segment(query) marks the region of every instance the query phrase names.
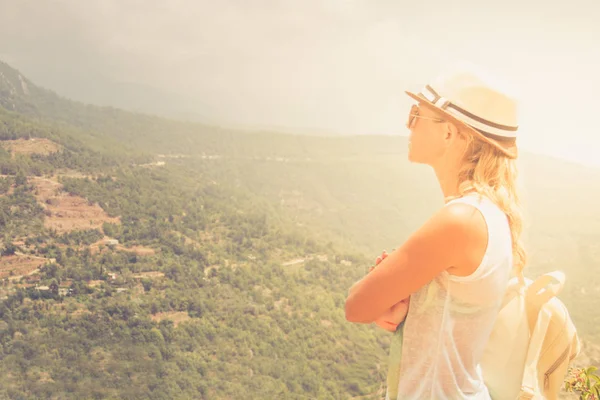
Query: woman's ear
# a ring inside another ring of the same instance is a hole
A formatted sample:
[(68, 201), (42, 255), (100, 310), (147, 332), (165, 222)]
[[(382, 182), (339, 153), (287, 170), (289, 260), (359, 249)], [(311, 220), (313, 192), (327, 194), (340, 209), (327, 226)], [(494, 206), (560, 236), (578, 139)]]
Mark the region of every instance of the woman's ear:
[(446, 122), (445, 127), (445, 133), (444, 137), (448, 143), (449, 144), (460, 137), (462, 135), (461, 134), (455, 124), (454, 124), (450, 122)]
[(447, 122), (446, 127), (448, 135), (457, 136), (459, 135), (459, 131), (455, 124), (451, 123), (452, 122)]

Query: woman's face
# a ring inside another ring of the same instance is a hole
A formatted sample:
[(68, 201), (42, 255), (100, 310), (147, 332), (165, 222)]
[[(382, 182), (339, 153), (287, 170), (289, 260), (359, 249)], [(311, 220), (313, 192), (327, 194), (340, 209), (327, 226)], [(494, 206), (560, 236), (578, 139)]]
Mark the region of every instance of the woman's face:
[(417, 163), (432, 165), (443, 155), (445, 148), (443, 139), (445, 134), (446, 125), (440, 115), (425, 107), (420, 107), (413, 104), (408, 117), (407, 126), (410, 130), (408, 156), (409, 161)]

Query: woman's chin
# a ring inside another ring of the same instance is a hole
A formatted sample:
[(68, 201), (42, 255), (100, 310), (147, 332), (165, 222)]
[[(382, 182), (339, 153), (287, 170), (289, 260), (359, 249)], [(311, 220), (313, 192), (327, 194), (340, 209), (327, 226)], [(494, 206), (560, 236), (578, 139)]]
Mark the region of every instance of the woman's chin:
[(409, 162), (419, 164), (423, 163), (423, 161), (418, 158), (414, 153), (414, 151), (409, 148), (407, 158)]

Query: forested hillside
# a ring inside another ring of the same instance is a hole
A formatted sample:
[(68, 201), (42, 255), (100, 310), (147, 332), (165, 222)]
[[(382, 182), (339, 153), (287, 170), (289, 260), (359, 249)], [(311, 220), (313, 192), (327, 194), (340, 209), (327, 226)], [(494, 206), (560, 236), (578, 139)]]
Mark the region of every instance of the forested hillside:
[[(406, 162), (406, 138), (377, 136), (320, 137), (241, 132), (156, 118), (76, 103), (38, 87), (5, 64), (0, 64), (0, 298), (0, 398), (39, 398), (266, 399), (318, 399), (380, 398), (384, 385), (390, 334), (373, 326), (350, 324), (344, 318), (344, 302), (349, 286), (364, 275), (380, 251), (398, 246), (442, 201), (431, 170)], [(525, 153), (522, 158), (530, 263), (527, 270), (532, 276), (553, 269), (564, 269), (568, 280), (563, 296), (586, 343), (581, 365), (598, 364), (600, 284), (594, 272), (600, 261), (600, 215), (595, 211), (599, 198), (600, 171)]]

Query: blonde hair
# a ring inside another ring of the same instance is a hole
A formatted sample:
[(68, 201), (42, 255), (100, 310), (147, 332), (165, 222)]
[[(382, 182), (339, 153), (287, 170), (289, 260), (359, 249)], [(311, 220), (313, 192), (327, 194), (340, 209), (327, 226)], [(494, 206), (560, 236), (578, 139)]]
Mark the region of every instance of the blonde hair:
[(476, 138), (470, 134), (464, 134), (467, 139), (467, 145), (464, 156), (464, 161), (459, 171), (459, 196), (463, 196), (468, 192), (474, 191), (489, 198), (507, 215), (511, 233), (514, 273), (521, 275), (527, 261), (527, 255), (523, 245), (521, 236), (523, 228), (523, 222), (521, 204), (516, 184), (518, 175), (516, 160), (510, 158), (494, 146)]

